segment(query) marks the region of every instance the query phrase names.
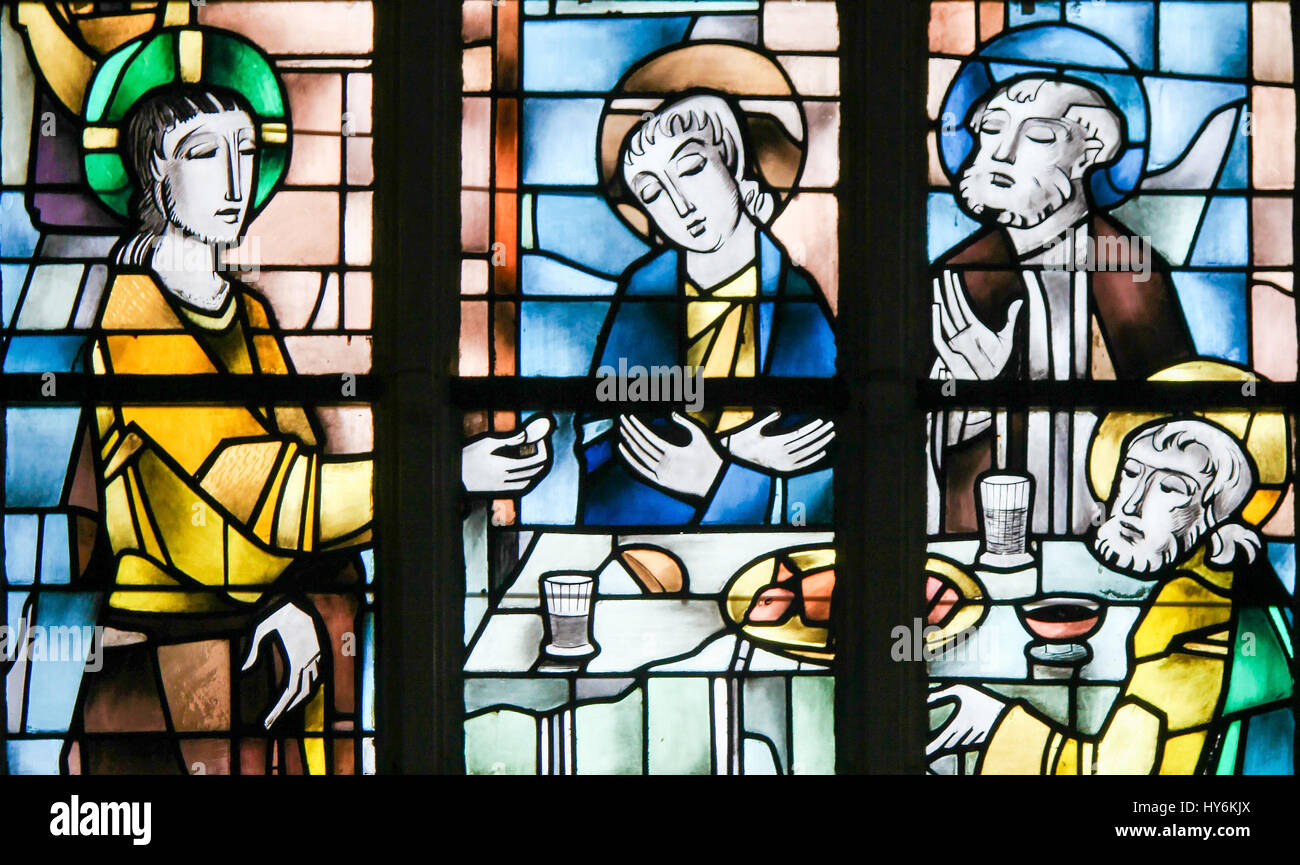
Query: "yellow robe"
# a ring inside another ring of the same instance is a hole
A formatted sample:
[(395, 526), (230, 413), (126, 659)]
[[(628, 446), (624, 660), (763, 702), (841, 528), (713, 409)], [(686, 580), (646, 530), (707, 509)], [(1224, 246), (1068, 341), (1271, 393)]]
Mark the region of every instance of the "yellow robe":
[(1205, 563), (1203, 548), (1179, 568), (1179, 573), (1160, 588), (1130, 637), (1134, 662), (1127, 681), (1098, 737), (1078, 737), (1017, 704), (1007, 711), (990, 736), (979, 770), (983, 774), (1193, 774), (1197, 768), (1228, 672), (1231, 646), (1232, 572), (1215, 570)]
[[(686, 305), (687, 365), (702, 368), (703, 378), (755, 377), (757, 364), (756, 318), (758, 289), (758, 265), (750, 265), (731, 279), (711, 290), (703, 290), (688, 282), (684, 286), (686, 297), (690, 298)], [(718, 433), (723, 433), (747, 423), (753, 416), (752, 410), (731, 409), (720, 412), (695, 412), (691, 415)]]
[[(110, 607), (139, 612), (178, 613), (227, 611), (258, 601), (279, 576), (303, 554), (368, 542), (372, 517), (372, 463), (369, 457), (323, 456), (305, 411), (298, 405), (175, 405), (119, 403), (96, 406), (97, 465), (104, 503), (104, 521), (117, 564)], [(150, 275), (124, 273), (114, 276), (101, 314), (100, 331), (91, 345), (91, 368), (96, 375), (285, 374), (292, 371), (263, 301), (237, 285), (223, 311), (210, 317), (171, 303)]]

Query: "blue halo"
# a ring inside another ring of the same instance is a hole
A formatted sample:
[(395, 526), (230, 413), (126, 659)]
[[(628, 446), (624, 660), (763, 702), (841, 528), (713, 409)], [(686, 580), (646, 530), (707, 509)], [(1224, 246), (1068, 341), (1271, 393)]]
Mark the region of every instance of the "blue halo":
[(1147, 162), (1151, 110), (1135, 64), (1112, 43), (1086, 29), (1064, 24), (1039, 24), (1016, 29), (991, 42), (963, 66), (946, 93), (940, 117), (939, 154), (946, 174), (954, 182), (975, 141), (964, 124), (971, 107), (1002, 81), (1035, 72), (1066, 76), (1090, 83), (1109, 96), (1125, 117), (1127, 146), (1112, 164), (1091, 174), (1090, 188), (1095, 204), (1108, 208), (1123, 201), (1137, 186)]

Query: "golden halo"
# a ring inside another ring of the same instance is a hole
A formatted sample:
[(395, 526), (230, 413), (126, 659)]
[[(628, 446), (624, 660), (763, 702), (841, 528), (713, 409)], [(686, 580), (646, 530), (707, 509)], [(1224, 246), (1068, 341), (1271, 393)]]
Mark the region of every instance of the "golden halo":
[[(1227, 411), (1196, 411), (1187, 413), (1219, 425), (1243, 443), (1258, 471), (1258, 488), (1242, 510), (1242, 520), (1253, 525), (1262, 525), (1274, 512), (1281, 501), (1288, 481), (1289, 439), (1285, 415), (1280, 412), (1235, 409)], [(1108, 413), (1098, 425), (1089, 449), (1089, 480), (1095, 497), (1102, 502), (1108, 502), (1123, 442), (1132, 431), (1148, 422), (1176, 417), (1169, 413), (1117, 411)], [(1249, 370), (1221, 361), (1204, 359), (1181, 363), (1151, 376), (1151, 381), (1253, 381), (1259, 377)]]
[(749, 162), (777, 201), (773, 219), (797, 186), (806, 154), (806, 124), (799, 96), (782, 68), (765, 55), (745, 46), (733, 43), (701, 41), (671, 48), (646, 58), (630, 69), (611, 92), (604, 107), (597, 136), (598, 166), (601, 182), (615, 210), (630, 227), (645, 238), (651, 235), (648, 219), (642, 211), (624, 198), (618, 175), (619, 158), (625, 138), (643, 116), (694, 91), (711, 91), (724, 96), (737, 106), (746, 136), (745, 151)]

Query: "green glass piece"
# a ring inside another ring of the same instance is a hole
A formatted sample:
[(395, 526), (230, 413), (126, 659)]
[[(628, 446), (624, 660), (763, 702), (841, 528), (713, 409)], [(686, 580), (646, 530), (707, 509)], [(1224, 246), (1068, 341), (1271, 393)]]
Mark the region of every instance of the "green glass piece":
[(576, 772), (583, 775), (607, 775), (638, 774), (642, 772), (643, 745), (642, 726), (642, 691), (634, 687), (626, 696), (614, 703), (597, 703), (579, 707), (575, 713), (575, 732), (577, 743)]
[(175, 36), (172, 32), (164, 32), (157, 35), (138, 51), (124, 69), (110, 108), (104, 118), (105, 123), (118, 123), (141, 97), (153, 88), (174, 82), (176, 75)]
[(797, 676), (792, 679), (793, 737), (792, 769), (795, 774), (833, 774), (835, 770), (834, 698), (834, 680), (831, 675), (819, 676)]
[(255, 208), (260, 208), (274, 190), (275, 186), (284, 173), (288, 155), (286, 149), (280, 146), (264, 147), (261, 151), (257, 186), (254, 202)]
[(90, 186), (97, 191), (103, 201), (116, 212), (122, 215), (127, 215), (132, 190), (130, 180), (120, 156), (115, 152), (86, 153), (85, 160), (86, 179)]
[(490, 712), (468, 720), (464, 724), (466, 770), (468, 774), (537, 774), (537, 722), (531, 715), (513, 711)]
[(1079, 733), (1085, 736), (1093, 736), (1099, 733), (1120, 693), (1120, 687), (1108, 685), (1082, 686), (1077, 688), (1076, 727)]
[(533, 218), (534, 210), (532, 193), (526, 193), (521, 197), (520, 214), (521, 245), (523, 249), (534, 249), (534, 223)]
[(1271, 605), (1268, 609), (1270, 616), (1275, 626), (1278, 635), (1282, 642), (1287, 658), (1293, 657), (1293, 647), (1289, 633), (1289, 629), (1283, 619), (1281, 608)]
[[(789, 764), (787, 749), (787, 679), (780, 676), (753, 676), (742, 681), (744, 732), (762, 735), (774, 746), (778, 773), (785, 773)], [(746, 762), (745, 773), (750, 774), (750, 767)]]
[(1239, 720), (1232, 722), (1227, 731), (1216, 771), (1217, 775), (1231, 775), (1235, 773), (1236, 757), (1239, 743), (1241, 723)]
[(1205, 200), (1203, 196), (1185, 195), (1163, 195), (1148, 193), (1134, 198), (1112, 211), (1113, 215), (1135, 235), (1150, 237), (1152, 246), (1173, 266), (1179, 266), (1186, 262), (1189, 249), (1196, 232)]
[(139, 39), (123, 47), (108, 58), (94, 77), (91, 90), (87, 97), (86, 110), (87, 123), (95, 123), (99, 122), (111, 96), (122, 69), (128, 61), (132, 59), (145, 43), (145, 39)]
[(531, 679), (509, 678), (475, 678), (466, 679), (464, 691), (466, 714), (472, 714), (484, 709), (496, 706), (508, 706), (535, 712), (549, 712), (569, 702), (569, 683), (561, 678)]
[(1282, 648), (1266, 612), (1257, 608), (1246, 608), (1239, 615), (1237, 633), (1228, 694), (1224, 708), (1225, 715), (1290, 697), (1292, 691), (1292, 680), (1287, 657)]
[(237, 39), (210, 35), (205, 39), (204, 78), (207, 83), (237, 91), (248, 101), (254, 112), (264, 119), (278, 119), (284, 116), (284, 107), (280, 89), (274, 72), (261, 54), (253, 47)]
[(648, 745), (649, 773), (654, 774), (709, 774), (711, 770), (711, 744), (710, 689), (708, 679), (691, 677), (650, 678), (647, 685), (648, 715)]

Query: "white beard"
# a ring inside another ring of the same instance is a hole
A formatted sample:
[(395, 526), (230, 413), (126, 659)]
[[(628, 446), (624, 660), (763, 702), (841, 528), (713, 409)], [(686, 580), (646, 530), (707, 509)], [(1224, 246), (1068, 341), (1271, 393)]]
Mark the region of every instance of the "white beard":
[(1158, 541), (1143, 538), (1133, 542), (1126, 539), (1120, 534), (1120, 527), (1118, 518), (1109, 518), (1098, 529), (1094, 543), (1094, 549), (1109, 566), (1117, 570), (1135, 574), (1151, 574), (1174, 564), (1181, 553), (1190, 550), (1201, 537), (1203, 526), (1199, 521), (1188, 527), (1180, 536), (1168, 535)]
[[(1027, 191), (1017, 190), (1015, 202), (1001, 207), (989, 203), (988, 194), (990, 183), (987, 177), (989, 169), (972, 166), (963, 173), (959, 183), (959, 192), (968, 209), (977, 216), (992, 215), (998, 224), (1014, 228), (1029, 228), (1041, 223), (1058, 210), (1070, 199), (1073, 189), (1068, 174), (1055, 168), (1044, 183), (1038, 178), (1032, 178), (1032, 187)], [(1020, 180), (1016, 187), (1023, 187), (1024, 183)]]

